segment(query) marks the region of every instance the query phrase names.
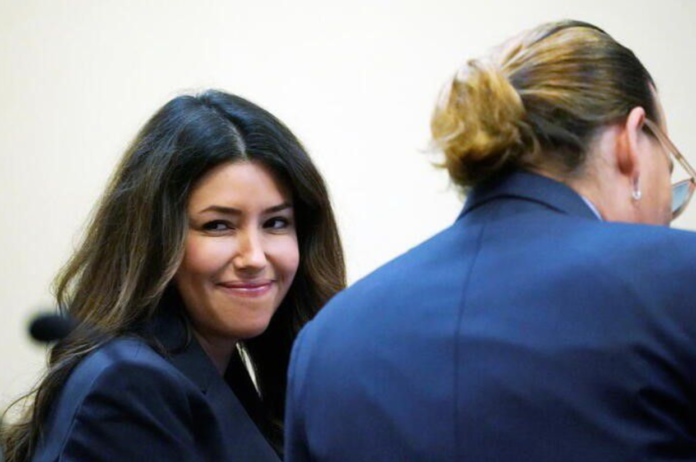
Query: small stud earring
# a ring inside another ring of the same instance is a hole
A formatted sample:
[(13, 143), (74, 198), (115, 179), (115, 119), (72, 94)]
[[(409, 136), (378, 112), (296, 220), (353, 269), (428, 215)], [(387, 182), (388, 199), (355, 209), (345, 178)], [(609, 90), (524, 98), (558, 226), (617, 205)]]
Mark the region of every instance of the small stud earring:
[(642, 193), (640, 189), (640, 185), (639, 180), (637, 177), (634, 181), (632, 194), (632, 198), (634, 201), (638, 201), (642, 198)]

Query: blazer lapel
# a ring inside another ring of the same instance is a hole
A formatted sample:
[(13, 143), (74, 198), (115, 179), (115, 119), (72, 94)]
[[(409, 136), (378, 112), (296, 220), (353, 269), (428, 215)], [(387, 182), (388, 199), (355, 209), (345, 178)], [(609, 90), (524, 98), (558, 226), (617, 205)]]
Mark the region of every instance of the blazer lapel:
[(206, 395), (213, 406), (213, 411), (216, 415), (229, 444), (233, 449), (236, 460), (250, 460), (262, 462), (279, 462), (279, 458), (256, 425), (249, 416), (241, 403), (225, 381), (220, 376), (219, 380), (212, 381)]
[(200, 388), (205, 395), (219, 423), (221, 432), (225, 439), (225, 445), (229, 447), (234, 460), (252, 460), (262, 462), (278, 462), (280, 459), (246, 411), (243, 406), (202, 348), (195, 337), (188, 338), (187, 331), (183, 320), (179, 314), (179, 306), (163, 306), (163, 313), (157, 315), (152, 325), (152, 332), (155, 337), (169, 353), (168, 361)]

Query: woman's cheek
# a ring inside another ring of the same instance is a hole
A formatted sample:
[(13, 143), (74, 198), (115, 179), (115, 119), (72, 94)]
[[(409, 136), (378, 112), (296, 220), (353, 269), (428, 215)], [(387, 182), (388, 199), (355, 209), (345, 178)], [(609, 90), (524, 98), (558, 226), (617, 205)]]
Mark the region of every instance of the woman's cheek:
[(224, 269), (233, 256), (235, 245), (233, 238), (201, 236), (195, 236), (188, 240), (184, 260), (185, 265), (190, 269), (198, 273), (216, 273)]
[(290, 235), (285, 237), (285, 239), (278, 243), (279, 248), (278, 252), (281, 256), (283, 271), (289, 279), (293, 278), (299, 265), (300, 256), (298, 244), (296, 236)]

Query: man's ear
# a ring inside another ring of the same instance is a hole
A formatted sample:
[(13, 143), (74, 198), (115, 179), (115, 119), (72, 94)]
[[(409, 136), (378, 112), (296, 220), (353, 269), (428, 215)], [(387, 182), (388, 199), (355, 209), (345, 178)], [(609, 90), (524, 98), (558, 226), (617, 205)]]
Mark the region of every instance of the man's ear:
[(640, 170), (640, 148), (644, 139), (643, 134), (643, 130), (645, 119), (645, 110), (641, 107), (637, 107), (631, 110), (624, 123), (622, 124), (616, 150), (617, 162), (619, 169), (622, 174), (631, 178), (632, 185), (638, 182)]

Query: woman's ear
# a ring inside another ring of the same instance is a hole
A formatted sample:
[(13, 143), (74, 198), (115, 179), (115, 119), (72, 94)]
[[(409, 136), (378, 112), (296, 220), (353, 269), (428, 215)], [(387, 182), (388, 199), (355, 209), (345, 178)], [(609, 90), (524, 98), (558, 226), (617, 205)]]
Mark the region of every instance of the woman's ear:
[(630, 178), (632, 184), (637, 184), (640, 172), (640, 150), (643, 139), (643, 130), (645, 119), (645, 110), (641, 107), (637, 107), (631, 110), (624, 123), (622, 124), (616, 152), (618, 166), (621, 173)]

